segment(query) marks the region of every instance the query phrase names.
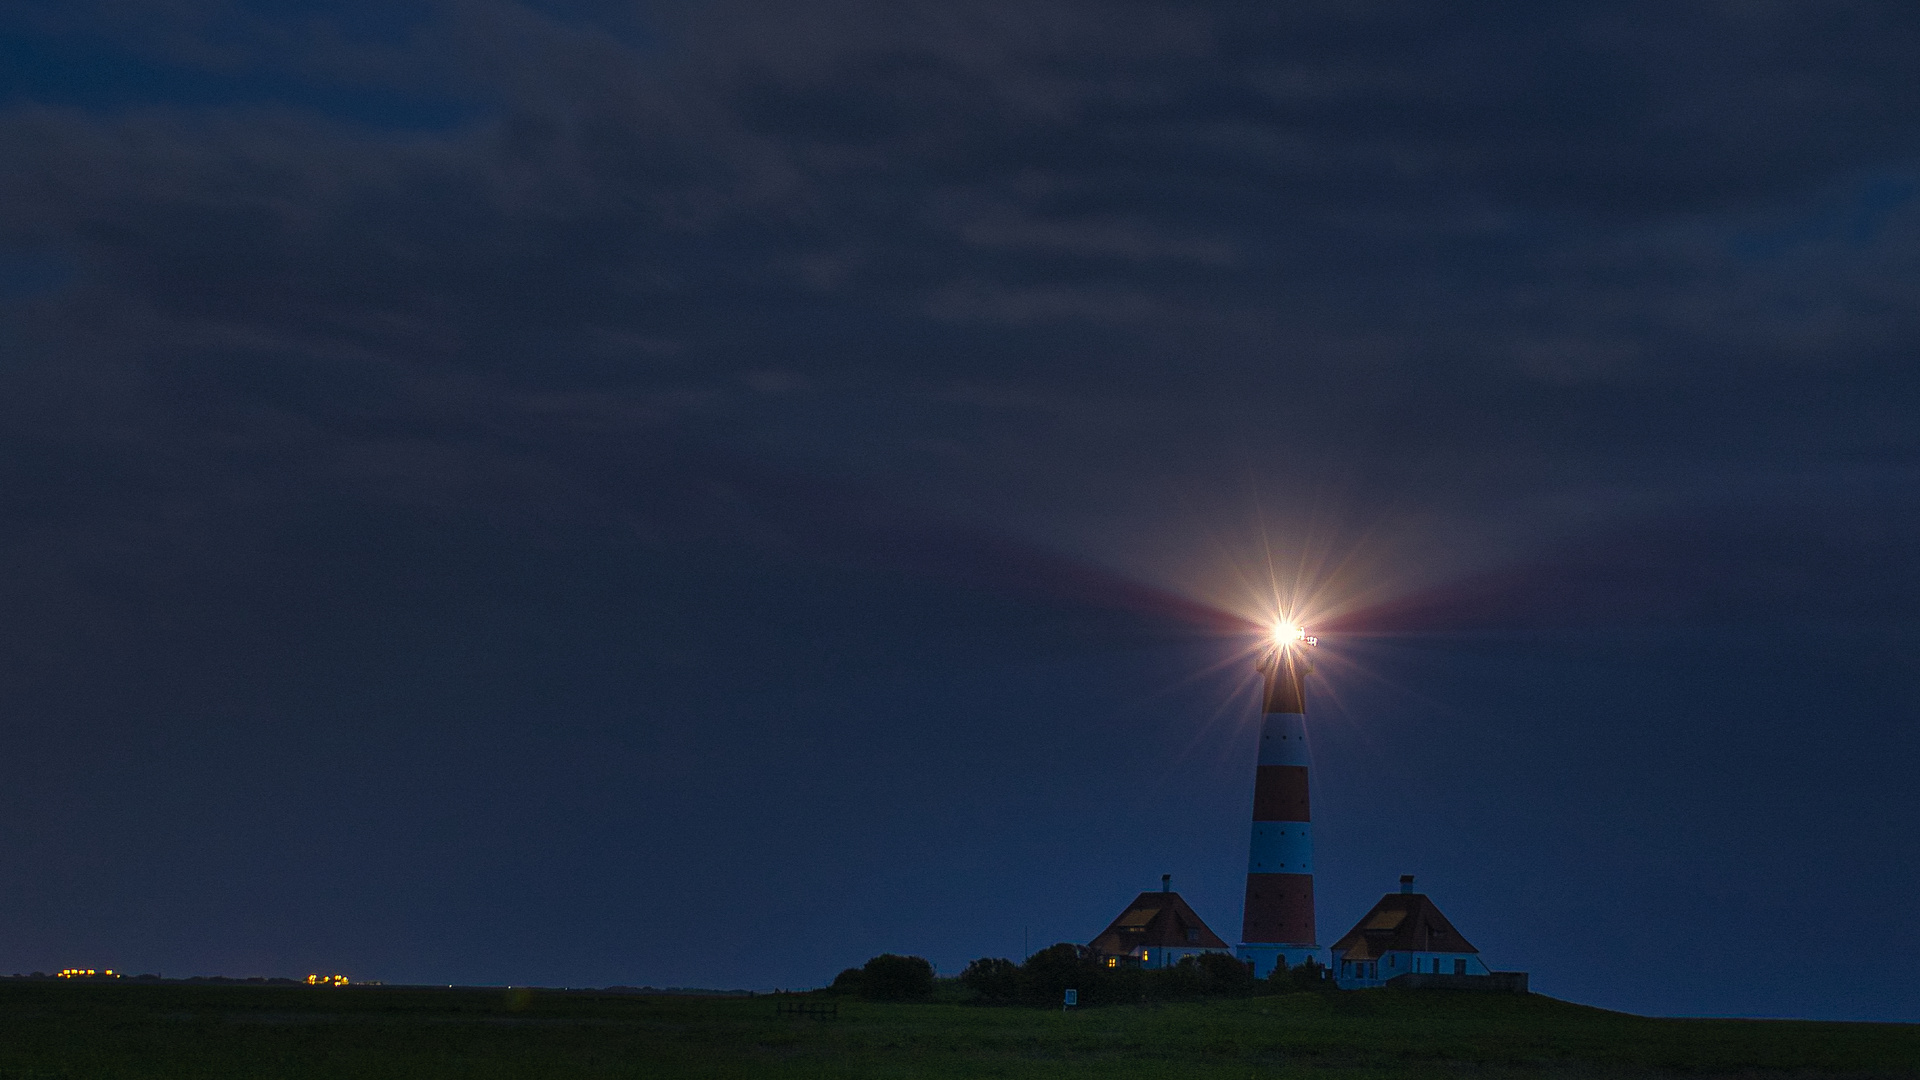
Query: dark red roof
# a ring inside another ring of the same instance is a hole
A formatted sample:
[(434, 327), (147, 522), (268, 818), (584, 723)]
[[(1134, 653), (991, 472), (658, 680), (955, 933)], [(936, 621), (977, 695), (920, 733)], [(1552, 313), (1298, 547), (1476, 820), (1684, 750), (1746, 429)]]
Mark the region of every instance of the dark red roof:
[(1330, 948), (1336, 959), (1366, 960), (1377, 959), (1388, 951), (1474, 953), (1478, 951), (1448, 921), (1426, 895), (1415, 893), (1392, 893), (1384, 896), (1357, 925)]
[(1143, 947), (1160, 947), (1229, 949), (1228, 944), (1218, 937), (1176, 892), (1144, 892), (1104, 931), (1093, 940), (1090, 947), (1102, 955), (1125, 955), (1136, 953)]

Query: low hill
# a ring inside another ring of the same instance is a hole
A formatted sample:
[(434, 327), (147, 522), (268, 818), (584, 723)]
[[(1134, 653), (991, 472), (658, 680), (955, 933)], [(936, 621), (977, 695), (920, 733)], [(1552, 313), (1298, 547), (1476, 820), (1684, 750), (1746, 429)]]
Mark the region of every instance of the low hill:
[[(657, 997), (614, 992), (382, 987), (310, 988), (9, 982), (0, 985), (0, 1077), (274, 1078), (605, 1077), (1222, 1077), (1654, 1077), (1887, 1077), (1920, 1075), (1920, 1026), (1777, 1021), (1649, 1019), (1533, 996), (1387, 990), (1093, 1009), (1071, 1012), (942, 1004), (902, 1005), (791, 996), (740, 998)], [(835, 1016), (782, 1015), (780, 1004), (834, 1004)]]

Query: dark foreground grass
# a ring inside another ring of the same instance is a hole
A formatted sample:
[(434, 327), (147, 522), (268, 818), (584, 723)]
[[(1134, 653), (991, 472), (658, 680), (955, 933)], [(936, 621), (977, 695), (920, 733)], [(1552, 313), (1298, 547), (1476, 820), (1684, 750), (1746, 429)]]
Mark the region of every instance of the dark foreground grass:
[(1920, 1075), (1920, 1026), (1768, 1021), (1657, 1020), (1606, 1012), (1539, 997), (1380, 991), (1061, 1012), (948, 1005), (887, 1005), (844, 1001), (835, 1020), (781, 1017), (772, 998), (675, 998), (558, 991), (20, 983), (0, 984), (0, 1080), (68, 1078), (567, 1077), (1122, 1077), (1573, 1077), (1721, 1076), (1811, 1078)]

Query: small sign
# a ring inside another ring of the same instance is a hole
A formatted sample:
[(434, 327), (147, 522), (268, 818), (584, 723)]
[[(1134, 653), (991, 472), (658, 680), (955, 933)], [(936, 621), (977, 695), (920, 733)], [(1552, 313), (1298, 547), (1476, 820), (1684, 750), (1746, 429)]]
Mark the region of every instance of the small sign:
[(1064, 995), (1063, 1008), (1077, 1006), (1077, 998), (1078, 994), (1077, 989), (1066, 989)]

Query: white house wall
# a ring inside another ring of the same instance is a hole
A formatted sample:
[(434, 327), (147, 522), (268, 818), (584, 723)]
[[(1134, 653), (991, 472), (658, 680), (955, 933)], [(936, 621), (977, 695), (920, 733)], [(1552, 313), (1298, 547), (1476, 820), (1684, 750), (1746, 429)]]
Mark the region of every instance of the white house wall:
[(1465, 975), (1485, 975), (1491, 973), (1477, 954), (1420, 952), (1415, 953), (1389, 952), (1376, 961), (1356, 961), (1336, 960), (1336, 982), (1344, 989), (1384, 986), (1387, 980), (1404, 974), (1419, 973), (1456, 974), (1455, 961), (1465, 961)]

